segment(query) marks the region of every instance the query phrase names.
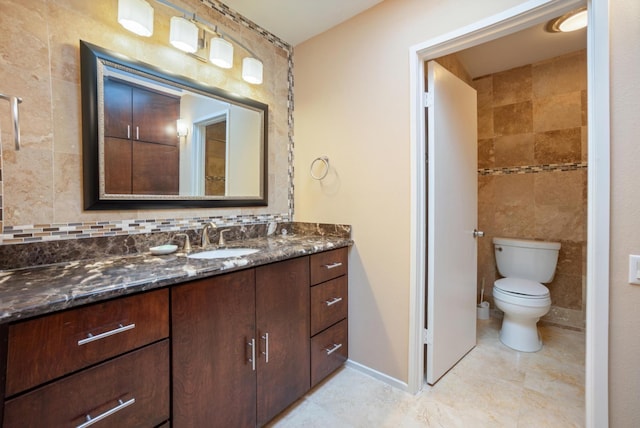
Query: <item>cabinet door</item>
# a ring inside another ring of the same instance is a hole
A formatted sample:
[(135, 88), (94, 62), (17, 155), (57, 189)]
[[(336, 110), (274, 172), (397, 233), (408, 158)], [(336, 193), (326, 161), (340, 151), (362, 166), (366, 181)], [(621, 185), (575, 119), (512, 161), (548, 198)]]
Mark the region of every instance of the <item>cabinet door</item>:
[(179, 151), (177, 147), (159, 144), (134, 141), (132, 155), (132, 188), (133, 194), (176, 195), (179, 193)]
[(104, 137), (104, 150), (105, 192), (108, 194), (132, 194), (132, 140), (110, 137)]
[(177, 126), (176, 122), (180, 115), (180, 99), (170, 96), (164, 95), (151, 91), (138, 88), (133, 88), (133, 125), (134, 125), (132, 138), (135, 140), (178, 146)]
[(172, 288), (173, 413), (172, 421), (173, 427), (256, 427), (256, 377), (251, 360), (251, 344), (255, 330), (255, 271), (251, 269), (193, 282)]
[(256, 268), (256, 314), (258, 350), (258, 376), (257, 380), (258, 394), (257, 416), (259, 425), (263, 425), (309, 390), (310, 386), (309, 299), (309, 257), (302, 257)]
[(104, 133), (105, 137), (113, 137), (127, 139), (131, 139), (132, 111), (132, 99), (131, 86), (109, 79), (104, 79)]

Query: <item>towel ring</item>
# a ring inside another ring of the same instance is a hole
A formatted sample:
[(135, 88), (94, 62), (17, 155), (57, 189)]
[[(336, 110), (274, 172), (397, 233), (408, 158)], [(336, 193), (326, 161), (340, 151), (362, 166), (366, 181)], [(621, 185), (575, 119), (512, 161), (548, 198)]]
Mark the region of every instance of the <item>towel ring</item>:
[[(312, 161), (310, 168), (310, 173), (312, 177), (313, 178), (317, 180), (321, 180), (325, 178), (327, 175), (330, 167), (329, 162), (329, 158), (326, 156), (320, 156), (322, 157), (318, 157)], [(317, 162), (322, 162), (324, 165), (324, 171), (323, 173), (319, 175), (315, 175), (313, 170), (314, 166)]]

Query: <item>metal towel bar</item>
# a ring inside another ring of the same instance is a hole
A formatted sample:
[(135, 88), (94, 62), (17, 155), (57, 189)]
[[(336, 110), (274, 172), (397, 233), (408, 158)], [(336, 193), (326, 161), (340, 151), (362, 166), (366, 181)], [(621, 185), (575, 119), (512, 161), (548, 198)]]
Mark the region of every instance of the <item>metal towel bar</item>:
[(15, 150), (20, 150), (20, 137), (19, 114), (19, 110), (18, 106), (22, 101), (21, 97), (7, 95), (0, 93), (0, 99), (7, 100), (10, 104), (10, 109), (11, 109), (14, 132)]

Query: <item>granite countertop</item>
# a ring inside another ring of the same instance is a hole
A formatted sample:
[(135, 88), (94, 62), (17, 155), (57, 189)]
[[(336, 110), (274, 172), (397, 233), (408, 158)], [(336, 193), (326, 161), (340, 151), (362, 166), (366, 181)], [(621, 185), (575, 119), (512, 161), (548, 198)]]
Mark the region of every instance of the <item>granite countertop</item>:
[(110, 298), (211, 276), (351, 245), (352, 239), (332, 236), (290, 235), (258, 238), (232, 242), (226, 247), (260, 248), (256, 253), (240, 257), (204, 260), (187, 258), (183, 253), (157, 256), (146, 253), (128, 256), (76, 261), (22, 269), (0, 271), (0, 323), (31, 317)]

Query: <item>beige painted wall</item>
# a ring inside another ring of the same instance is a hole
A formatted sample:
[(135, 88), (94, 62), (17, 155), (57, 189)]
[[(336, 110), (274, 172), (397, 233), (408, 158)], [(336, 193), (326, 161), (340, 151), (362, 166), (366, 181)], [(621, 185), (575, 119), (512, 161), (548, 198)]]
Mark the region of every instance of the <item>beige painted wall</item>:
[[(285, 50), (275, 46), (255, 31), (224, 17), (198, 0), (179, 0), (175, 2), (193, 11), (243, 42), (264, 61), (264, 84), (250, 85), (241, 79), (241, 61), (247, 53), (236, 47), (233, 69), (224, 70), (190, 57), (169, 45), (169, 22), (174, 10), (154, 2), (154, 35), (148, 38), (137, 36), (117, 24), (117, 0), (0, 0), (0, 24), (2, 39), (0, 46), (0, 92), (21, 96), (21, 133), (24, 147), (18, 152), (14, 151), (8, 104), (0, 103), (0, 122), (3, 162), (2, 166), (4, 217), (4, 226), (151, 218), (186, 218), (202, 216), (260, 215), (288, 212), (288, 58)], [(229, 91), (269, 104), (269, 206), (260, 208), (141, 211), (82, 211), (80, 70), (79, 63), (79, 43), (80, 39)]]
[[(470, 0), (454, 2), (432, 1), (386, 0), (382, 4), (295, 48), (296, 110), (295, 136), (296, 142), (296, 220), (352, 223), (355, 243), (351, 257), (350, 353), (354, 360), (403, 381), (407, 381), (409, 288), (409, 148), (408, 47), (412, 45), (515, 5), (518, 1), (477, 2)], [(640, 407), (636, 404), (640, 393), (640, 309), (640, 287), (627, 284), (628, 254), (640, 254), (640, 200), (637, 196), (640, 123), (638, 119), (640, 92), (640, 50), (636, 47), (640, 36), (640, 3), (636, 0), (610, 0), (611, 22), (611, 180), (610, 363), (610, 427), (640, 427)], [(322, 154), (330, 156), (333, 170), (328, 179), (321, 183), (311, 179), (307, 173), (310, 161)]]
[[(294, 51), (295, 99), (295, 220), (352, 224), (355, 243), (350, 258), (350, 359), (404, 382), (408, 380), (410, 196), (409, 48), (413, 45), (469, 24), (518, 4), (519, 0), (480, 2), (472, 0), (449, 1), (427, 0), (387, 0), (343, 24), (296, 47)], [(327, 178), (321, 182), (311, 179), (308, 170), (313, 158), (327, 154), (332, 168)]]
[(611, 10), (611, 117), (611, 194), (610, 309), (610, 377), (609, 382), (610, 426), (615, 428), (640, 427), (640, 407), (638, 403), (640, 393), (640, 286), (627, 284), (628, 254), (640, 254), (640, 199), (638, 193), (640, 182), (638, 178), (640, 151), (640, 104), (640, 50), (637, 45), (640, 35), (640, 3), (636, 0), (611, 0), (610, 4)]

